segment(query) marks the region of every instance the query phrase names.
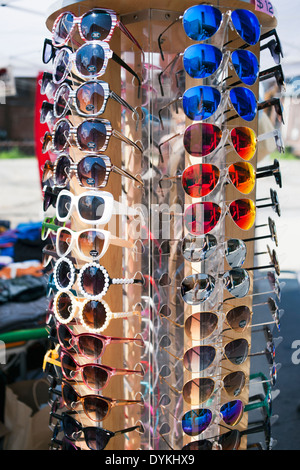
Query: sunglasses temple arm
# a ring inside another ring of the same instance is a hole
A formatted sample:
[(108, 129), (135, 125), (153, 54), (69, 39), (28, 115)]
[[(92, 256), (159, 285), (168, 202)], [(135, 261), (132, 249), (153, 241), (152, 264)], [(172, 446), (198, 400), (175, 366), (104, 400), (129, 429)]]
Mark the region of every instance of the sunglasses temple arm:
[(128, 178), (136, 182), (141, 186), (144, 186), (144, 184), (142, 180), (136, 177), (130, 173), (125, 170), (124, 170), (113, 165), (111, 169), (111, 171), (112, 171), (120, 175)]
[(143, 56), (143, 62), (145, 62), (145, 54), (143, 50), (141, 45), (139, 43), (127, 28), (124, 24), (124, 23), (119, 20), (117, 24), (120, 30), (134, 43), (141, 52)]
[(141, 80), (139, 76), (135, 73), (133, 69), (124, 62), (117, 54), (113, 52), (112, 59), (121, 66), (134, 76), (137, 80), (139, 84), (138, 89), (138, 97), (140, 96)]
[(126, 433), (134, 431), (138, 429), (141, 429), (141, 426), (137, 426), (139, 425), (128, 428), (120, 430), (114, 432), (114, 436), (122, 434), (126, 434)]
[(170, 389), (171, 387), (171, 391), (172, 389), (176, 394), (180, 395), (182, 392), (183, 391), (179, 391), (177, 388), (170, 384), (169, 383), (163, 376), (159, 375), (160, 381), (162, 381), (163, 380)]
[(113, 130), (112, 135), (116, 138), (134, 147), (134, 148), (142, 153), (143, 153), (143, 149), (138, 145), (136, 143), (129, 139), (125, 136), (116, 130)]
[(161, 47), (162, 41), (163, 43), (162, 38), (163, 34), (165, 34), (175, 23), (181, 19), (182, 19), (181, 15), (180, 17), (176, 18), (172, 23), (168, 25), (158, 37), (158, 45), (162, 60), (164, 60), (164, 55)]
[(123, 106), (133, 112), (136, 117), (137, 122), (137, 126), (138, 128), (139, 120), (139, 115), (136, 109), (129, 104), (128, 102), (123, 99), (113, 91), (110, 92), (110, 97)]
[(158, 114), (158, 115), (162, 129), (163, 131), (164, 129), (164, 127), (161, 115), (162, 111), (170, 106), (170, 105), (175, 104), (176, 106), (176, 113), (178, 110), (177, 105), (178, 101), (182, 99), (182, 97), (177, 97), (166, 105), (159, 109)]
[(165, 69), (160, 72), (158, 76), (159, 86), (160, 84), (161, 95), (164, 96), (164, 93), (162, 83), (162, 77), (169, 67), (171, 67), (176, 63), (179, 58), (181, 54), (182, 53), (177, 53), (173, 60), (167, 65)]
[(168, 446), (170, 450), (174, 451), (175, 449), (171, 447), (171, 446), (168, 442), (163, 435), (164, 434), (159, 433), (160, 436), (167, 445)]
[(169, 138), (160, 144), (158, 145), (159, 155), (160, 153), (161, 162), (164, 162), (163, 157), (161, 149), (162, 146), (169, 142), (173, 139), (181, 135), (182, 135), (182, 133), (178, 133), (174, 135)]

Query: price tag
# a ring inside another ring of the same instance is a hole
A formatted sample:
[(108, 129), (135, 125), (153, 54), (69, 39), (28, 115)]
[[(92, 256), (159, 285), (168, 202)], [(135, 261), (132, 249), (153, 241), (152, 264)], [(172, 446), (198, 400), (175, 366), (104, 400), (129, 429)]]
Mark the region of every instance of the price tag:
[(270, 0), (255, 0), (251, 2), (255, 4), (255, 10), (258, 11), (259, 11), (273, 17), (275, 15), (274, 8)]

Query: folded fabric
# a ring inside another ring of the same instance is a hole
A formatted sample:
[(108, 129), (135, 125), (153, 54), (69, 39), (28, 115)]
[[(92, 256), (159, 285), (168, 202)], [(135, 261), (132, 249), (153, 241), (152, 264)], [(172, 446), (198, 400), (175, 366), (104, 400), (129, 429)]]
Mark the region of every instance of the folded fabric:
[(49, 298), (45, 296), (38, 299), (24, 303), (16, 302), (10, 302), (0, 305), (0, 334), (8, 333), (9, 332), (44, 327), (46, 323), (46, 317), (49, 304)]
[(37, 277), (43, 276), (43, 267), (42, 263), (32, 260), (34, 261), (26, 261), (18, 263), (12, 263), (0, 269), (0, 279), (11, 279), (22, 276), (27, 275), (31, 275)]
[(47, 281), (45, 276), (41, 277), (37, 277), (30, 275), (25, 275), (11, 279), (0, 279), (0, 304), (8, 302), (26, 302), (37, 299), (41, 297), (46, 294), (47, 288)]

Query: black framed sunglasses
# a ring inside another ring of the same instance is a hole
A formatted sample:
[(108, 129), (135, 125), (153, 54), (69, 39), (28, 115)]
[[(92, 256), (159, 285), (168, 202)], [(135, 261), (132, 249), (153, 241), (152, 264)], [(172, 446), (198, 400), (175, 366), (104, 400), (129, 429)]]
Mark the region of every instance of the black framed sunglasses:
[(260, 49), (262, 51), (268, 49), (269, 49), (272, 56), (276, 64), (280, 64), (282, 58), (284, 57), (281, 43), (278, 35), (276, 29), (274, 29), (270, 31), (261, 35), (260, 40), (261, 41), (263, 41), (267, 39), (272, 38), (271, 40), (261, 46)]

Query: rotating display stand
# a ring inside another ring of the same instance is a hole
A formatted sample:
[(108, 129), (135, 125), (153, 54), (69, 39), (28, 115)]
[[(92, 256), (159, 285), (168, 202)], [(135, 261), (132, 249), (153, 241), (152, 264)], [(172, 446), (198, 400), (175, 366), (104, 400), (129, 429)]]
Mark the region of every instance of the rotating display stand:
[[(247, 196), (242, 196), (232, 184), (225, 184), (224, 175), (216, 190), (206, 197), (191, 198), (185, 192), (178, 176), (192, 164), (209, 163), (220, 167), (223, 176), (229, 164), (243, 160), (228, 146), (229, 139), (214, 152), (200, 159), (189, 154), (183, 147), (183, 133), (192, 122), (183, 111), (181, 101), (175, 102), (187, 90), (198, 85), (220, 86), (219, 76), (215, 74), (204, 80), (192, 78), (183, 70), (180, 54), (193, 43), (184, 32), (181, 21), (177, 21), (171, 29), (165, 29), (188, 8), (194, 6), (196, 2), (164, 2), (110, 1), (108, 5), (93, 0), (58, 2), (52, 7), (47, 20), (47, 26), (50, 32), (57, 17), (64, 11), (70, 11), (78, 17), (93, 8), (108, 8), (114, 10), (118, 17), (142, 47), (144, 53), (117, 28), (109, 42), (110, 48), (141, 78), (141, 84), (124, 68), (110, 59), (104, 75), (98, 78), (109, 84), (110, 89), (133, 107), (139, 116), (138, 120), (116, 100), (109, 99), (104, 113), (99, 117), (110, 120), (113, 129), (121, 133), (142, 148), (143, 152), (115, 138), (111, 138), (107, 150), (99, 153), (109, 156), (113, 165), (143, 180), (143, 187), (117, 174), (111, 173), (104, 191), (111, 193), (115, 201), (122, 202), (128, 207), (139, 209), (139, 216), (123, 215), (114, 216), (104, 228), (117, 237), (131, 242), (131, 249), (110, 244), (106, 253), (99, 261), (113, 278), (141, 279), (144, 284), (112, 285), (104, 298), (112, 312), (140, 311), (141, 315), (113, 319), (101, 334), (114, 337), (143, 338), (143, 347), (138, 343), (109, 345), (99, 363), (115, 368), (143, 370), (145, 376), (125, 375), (112, 377), (107, 387), (97, 394), (120, 400), (143, 400), (143, 405), (114, 407), (106, 419), (95, 425), (114, 432), (140, 424), (142, 428), (131, 433), (117, 435), (108, 443), (106, 450), (139, 450), (179, 449), (195, 440), (212, 438), (231, 430), (245, 431), (248, 426), (250, 356), (240, 365), (234, 365), (220, 352), (231, 341), (243, 338), (249, 343), (249, 355), (251, 350), (251, 326), (240, 333), (230, 329), (222, 314), (235, 307), (246, 306), (253, 310), (253, 295), (255, 257), (254, 251), (255, 226), (246, 231), (238, 228), (227, 214), (210, 233), (217, 238), (217, 250), (203, 261), (189, 262), (183, 251), (183, 239), (189, 234), (183, 218), (186, 208), (197, 201), (216, 202), (222, 206), (241, 197), (257, 200), (255, 187)], [(250, 289), (247, 296), (239, 299), (232, 297), (223, 286), (218, 275), (231, 269), (224, 255), (225, 242), (230, 239), (247, 240), (247, 253), (243, 268), (249, 269)], [(191, 305), (182, 298), (182, 280), (188, 276), (213, 272), (217, 279), (216, 287), (207, 301)], [(191, 315), (197, 316), (201, 312), (218, 312), (219, 322), (214, 334), (207, 339), (192, 339), (185, 328)], [(227, 105), (204, 122), (221, 125), (224, 134), (239, 126), (247, 126), (259, 135), (258, 116), (250, 122), (236, 116), (236, 112), (227, 101)], [(215, 346), (217, 353), (213, 366), (200, 372), (191, 372), (183, 359), (185, 352), (191, 348), (206, 345)], [(255, 13), (261, 25), (261, 34), (276, 28), (277, 21), (275, 16), (255, 9), (255, 5), (248, 1), (213, 1), (209, 3), (224, 11), (242, 8)], [(211, 398), (206, 402), (189, 402), (182, 392), (185, 385), (205, 376), (215, 379), (215, 388)], [(196, 410), (199, 421), (202, 409), (212, 409), (212, 421), (206, 430), (193, 436), (183, 431), (182, 417)], [(207, 43), (221, 48), (226, 43), (230, 52), (243, 46), (244, 42), (231, 27), (222, 28)], [(245, 407), (242, 418), (236, 426), (230, 427), (221, 420), (219, 411), (222, 404), (239, 399)], [(231, 397), (225, 392), (223, 379), (227, 374), (241, 370), (246, 374), (246, 384), (242, 391)], [(229, 61), (221, 74), (228, 90), (239, 81)], [(73, 145), (68, 149), (73, 161), (78, 162), (85, 154)], [(70, 225), (74, 232), (89, 228), (74, 216)], [(77, 196), (85, 191), (73, 177), (69, 188)], [(74, 52), (83, 43), (77, 33), (69, 44)], [(85, 118), (72, 111), (70, 118), (73, 126), (79, 125)], [(249, 48), (260, 62), (260, 42)], [(259, 103), (259, 79), (250, 87)], [(95, 426), (87, 416), (77, 414), (84, 426)], [(77, 333), (87, 332), (86, 328), (78, 322), (72, 329)], [(87, 386), (76, 384), (81, 395), (91, 393)], [(242, 437), (239, 450), (247, 449), (247, 434)], [(251, 162), (256, 171), (260, 144)], [(86, 264), (73, 253), (78, 268)], [(158, 46), (158, 39), (161, 35), (163, 58)], [(190, 257), (198, 242), (194, 240), (194, 244), (190, 245)], [(75, 284), (76, 295), (81, 295)]]

